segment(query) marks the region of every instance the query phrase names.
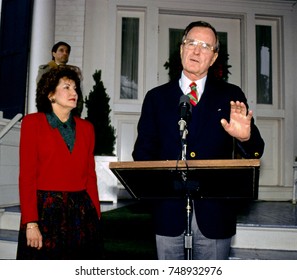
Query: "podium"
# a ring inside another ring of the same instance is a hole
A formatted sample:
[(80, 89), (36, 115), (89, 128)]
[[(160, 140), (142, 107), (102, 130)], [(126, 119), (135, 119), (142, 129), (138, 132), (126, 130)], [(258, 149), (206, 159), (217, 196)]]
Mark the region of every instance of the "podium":
[(185, 259), (192, 260), (192, 236), (191, 223), (193, 207), (192, 199), (201, 199), (205, 198), (222, 199), (258, 199), (258, 187), (260, 163), (259, 159), (229, 159), (227, 160), (195, 160), (163, 161), (112, 162), (108, 165), (111, 170), (134, 199), (185, 199), (185, 206), (187, 222), (184, 235), (184, 239)]
[[(225, 160), (181, 160), (177, 161), (173, 160), (165, 161), (146, 161), (112, 162), (108, 165), (110, 169), (133, 198), (140, 199), (173, 199), (178, 198), (190, 192), (193, 198), (215, 198), (258, 199), (258, 187), (260, 163), (260, 159), (227, 159)], [(186, 180), (183, 179), (186, 175)]]

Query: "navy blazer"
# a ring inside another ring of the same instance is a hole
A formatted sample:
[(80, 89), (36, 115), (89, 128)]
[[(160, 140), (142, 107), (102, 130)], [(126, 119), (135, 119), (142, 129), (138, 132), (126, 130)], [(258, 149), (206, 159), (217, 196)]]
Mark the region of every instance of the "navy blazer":
[[(222, 127), (220, 121), (223, 117), (229, 122), (230, 114), (230, 101), (242, 101), (247, 105), (246, 98), (240, 87), (208, 77), (206, 81), (204, 92), (198, 104), (192, 108), (192, 118), (188, 121), (187, 148), (187, 159), (231, 159), (234, 152), (234, 140)], [(150, 90), (145, 97), (138, 126), (138, 134), (132, 155), (135, 161), (154, 160), (180, 160), (182, 148), (178, 123), (180, 118), (179, 106), (180, 98), (183, 94), (179, 86), (179, 81), (175, 80)], [(228, 238), (236, 233), (236, 205), (229, 200), (215, 199), (200, 199), (193, 202), (198, 225), (202, 233), (209, 238)], [(186, 226), (186, 220), (185, 201), (181, 200), (169, 200), (155, 201), (155, 212), (156, 234), (168, 236), (176, 236), (182, 234)], [(245, 142), (235, 141), (241, 155), (245, 158), (260, 158), (264, 150), (264, 142), (252, 118), (251, 127), (251, 138)]]

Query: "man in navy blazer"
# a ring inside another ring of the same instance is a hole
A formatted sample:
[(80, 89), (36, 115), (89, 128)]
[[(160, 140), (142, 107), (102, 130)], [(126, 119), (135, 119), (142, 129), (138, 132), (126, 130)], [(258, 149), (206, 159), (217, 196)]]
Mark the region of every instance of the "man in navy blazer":
[[(205, 22), (198, 21), (190, 23), (185, 30), (180, 48), (180, 52), (183, 69), (179, 80), (175, 80), (150, 90), (145, 97), (138, 126), (138, 134), (132, 155), (135, 161), (156, 160), (174, 160), (181, 159), (182, 148), (179, 122), (181, 117), (180, 104), (181, 96), (186, 95), (191, 91), (189, 84), (195, 81), (198, 94), (198, 103), (193, 101), (191, 116), (187, 122), (187, 144), (186, 159), (232, 159), (235, 146), (243, 158), (260, 158), (264, 150), (264, 142), (254, 122), (252, 111), (248, 110), (246, 97), (239, 87), (217, 79), (208, 73), (208, 69), (218, 57), (219, 43), (217, 32), (211, 25)], [(193, 200), (193, 211), (191, 227), (193, 234), (192, 259), (228, 259), (230, 250), (232, 236), (236, 234), (236, 204), (232, 200), (201, 198)], [(157, 251), (159, 259), (185, 259), (184, 232), (186, 228), (186, 220), (185, 202), (182, 198), (171, 200), (159, 200), (154, 202), (154, 211)]]

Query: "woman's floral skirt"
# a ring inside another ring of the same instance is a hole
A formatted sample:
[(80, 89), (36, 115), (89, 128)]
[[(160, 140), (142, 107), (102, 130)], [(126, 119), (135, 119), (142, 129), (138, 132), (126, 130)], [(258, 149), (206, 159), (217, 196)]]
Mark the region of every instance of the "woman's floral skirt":
[(27, 259), (56, 260), (60, 259), (65, 260), (91, 260), (103, 258), (103, 251), (101, 223), (98, 217), (97, 212), (89, 196), (86, 191), (74, 192), (38, 191), (38, 209), (39, 219), (38, 223), (43, 239), (43, 247), (39, 250), (27, 246), (26, 233), (26, 225), (21, 225), (19, 233), (19, 237), (17, 253), (17, 259)]

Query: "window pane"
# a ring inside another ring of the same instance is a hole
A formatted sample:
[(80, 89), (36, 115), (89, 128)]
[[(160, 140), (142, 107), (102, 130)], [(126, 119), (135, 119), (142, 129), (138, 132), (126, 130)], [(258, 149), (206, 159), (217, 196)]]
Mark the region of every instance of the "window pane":
[(138, 99), (138, 68), (139, 46), (139, 18), (133, 18), (123, 17), (122, 20), (122, 34), (121, 65), (121, 78), (120, 99)]
[(180, 46), (182, 38), (183, 33), (183, 29), (174, 29), (170, 28), (169, 31), (169, 47), (170, 55), (171, 55), (177, 51), (179, 52), (180, 50)]
[(183, 30), (184, 29), (174, 29), (170, 28), (169, 31), (169, 57), (168, 61), (164, 64), (165, 69), (168, 69), (169, 80), (173, 80), (179, 78), (182, 70), (182, 66), (180, 56), (180, 45), (182, 40)]
[(257, 104), (272, 104), (273, 100), (272, 99), (272, 79), (271, 52), (272, 41), (271, 36), (271, 26), (257, 25), (256, 28), (256, 48), (257, 70)]

